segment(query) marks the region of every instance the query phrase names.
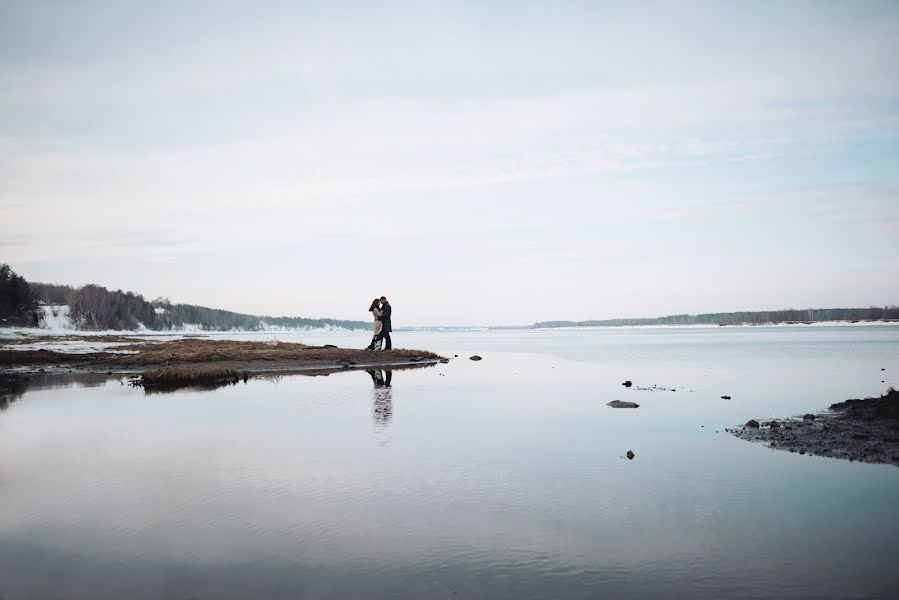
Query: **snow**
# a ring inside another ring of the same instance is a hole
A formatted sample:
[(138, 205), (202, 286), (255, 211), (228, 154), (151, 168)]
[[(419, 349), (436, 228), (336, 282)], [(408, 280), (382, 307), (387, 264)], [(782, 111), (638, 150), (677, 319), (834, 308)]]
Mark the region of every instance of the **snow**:
[(39, 327), (43, 329), (68, 331), (75, 330), (76, 327), (70, 315), (70, 307), (67, 305), (45, 305), (40, 308)]
[(166, 311), (166, 309), (161, 307), (155, 307), (154, 310), (155, 314), (160, 315), (164, 314)]
[(0, 346), (2, 350), (22, 351), (35, 350), (48, 350), (73, 354), (97, 352), (105, 352), (119, 354), (126, 354), (137, 353), (137, 350), (117, 350), (116, 347), (131, 345), (138, 342), (106, 342), (91, 340), (54, 340), (50, 341), (37, 341), (25, 344), (19, 344)]

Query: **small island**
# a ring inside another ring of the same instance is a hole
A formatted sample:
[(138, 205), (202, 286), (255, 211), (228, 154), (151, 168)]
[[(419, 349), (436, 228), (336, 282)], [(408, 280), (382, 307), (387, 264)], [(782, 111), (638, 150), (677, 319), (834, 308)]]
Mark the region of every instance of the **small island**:
[[(143, 374), (144, 383), (160, 387), (170, 384), (187, 385), (248, 378), (263, 373), (295, 373), (314, 374), (357, 369), (382, 368), (408, 368), (433, 364), (448, 360), (432, 352), (422, 350), (398, 349), (381, 352), (336, 347), (332, 345), (315, 346), (274, 340), (265, 342), (224, 340), (191, 337), (161, 341), (145, 337), (111, 336), (63, 336), (58, 341), (100, 342), (105, 345), (102, 351), (76, 353), (45, 349), (24, 349), (37, 340), (31, 336), (5, 341), (7, 348), (23, 345), (23, 349), (0, 349), (0, 368), (22, 375), (39, 372), (70, 371), (89, 373)], [(40, 342), (52, 342), (55, 338), (41, 337)]]

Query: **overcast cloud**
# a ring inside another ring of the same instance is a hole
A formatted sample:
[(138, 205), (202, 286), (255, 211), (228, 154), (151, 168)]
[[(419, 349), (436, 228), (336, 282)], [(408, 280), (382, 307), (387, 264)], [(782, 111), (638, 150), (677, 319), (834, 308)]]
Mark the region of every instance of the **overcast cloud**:
[(93, 283), (243, 312), (364, 319), (370, 298), (385, 293), (395, 306), (397, 324), (521, 324), (548, 319), (583, 319), (768, 308), (899, 303), (899, 7), (895, 2), (677, 2), (267, 3), (159, 2), (2, 2), (0, 10), (0, 262), (8, 262), (28, 279), (73, 284)]

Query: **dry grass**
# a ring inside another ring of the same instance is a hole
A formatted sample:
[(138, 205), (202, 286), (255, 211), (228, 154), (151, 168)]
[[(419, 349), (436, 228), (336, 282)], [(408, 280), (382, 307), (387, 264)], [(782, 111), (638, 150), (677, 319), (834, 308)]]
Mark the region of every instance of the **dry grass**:
[(22, 351), (0, 350), (0, 365), (60, 365), (82, 366), (102, 365), (110, 367), (135, 368), (211, 364), (229, 368), (265, 370), (268, 365), (284, 368), (332, 367), (336, 366), (367, 365), (432, 361), (441, 358), (434, 353), (420, 350), (398, 349), (385, 352), (370, 352), (363, 350), (299, 344), (282, 342), (274, 345), (264, 342), (188, 338), (167, 341), (118, 346), (115, 350), (134, 350), (134, 354), (117, 354), (108, 352), (70, 353), (47, 350)]
[(237, 370), (211, 366), (195, 366), (191, 367), (166, 367), (144, 370), (141, 379), (141, 384), (146, 388), (176, 388), (192, 386), (209, 386), (213, 387), (225, 384), (236, 383), (242, 379), (246, 380), (247, 374), (241, 375)]
[(138, 350), (138, 354), (112, 355), (112, 362), (118, 365), (140, 365), (224, 362), (306, 362), (339, 364), (347, 361), (358, 362), (381, 362), (386, 359), (390, 360), (419, 358), (426, 359), (435, 359), (440, 357), (432, 352), (416, 350), (394, 350), (384, 353), (374, 353), (363, 350), (314, 346), (284, 342), (273, 345), (262, 342), (198, 339), (181, 339), (153, 345), (139, 345), (117, 348)]

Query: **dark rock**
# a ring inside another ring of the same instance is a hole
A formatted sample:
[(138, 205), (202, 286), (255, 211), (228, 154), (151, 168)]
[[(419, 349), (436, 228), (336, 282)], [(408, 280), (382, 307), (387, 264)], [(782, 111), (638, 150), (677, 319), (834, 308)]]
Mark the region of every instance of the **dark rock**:
[(337, 345), (327, 344), (322, 347), (327, 348), (337, 348)]
[(630, 387), (633, 385), (632, 381), (628, 380), (627, 380), (621, 384), (626, 387)]
[(482, 357), (477, 355), (474, 355), (470, 357), (470, 360), (474, 361), (478, 361), (482, 360)]
[(449, 363), (449, 359), (445, 358), (441, 358), (439, 361), (440, 363), (445, 364)]
[(454, 358), (458, 358), (459, 355), (458, 354), (454, 354)]
[(639, 404), (632, 402), (624, 402), (619, 400), (615, 400), (608, 403), (606, 405), (615, 408), (638, 408)]
[(722, 394), (721, 399), (728, 400), (732, 399), (731, 398), (731, 396), (727, 395), (723, 395)]
[(628, 450), (626, 454), (626, 457), (630, 460), (634, 460), (632, 459), (636, 456), (635, 455), (632, 450)]
[(804, 421), (814, 421), (816, 417), (815, 416), (814, 414), (808, 413), (803, 415), (803, 417), (802, 417)]
[(758, 429), (760, 425), (759, 425), (758, 421), (753, 419), (748, 420), (744, 426), (745, 427), (754, 428)]
[(806, 453), (805, 449), (800, 449), (799, 452), (799, 454), (804, 455)]
[(767, 424), (770, 428), (775, 429), (780, 427), (780, 425), (776, 420), (772, 420)]

